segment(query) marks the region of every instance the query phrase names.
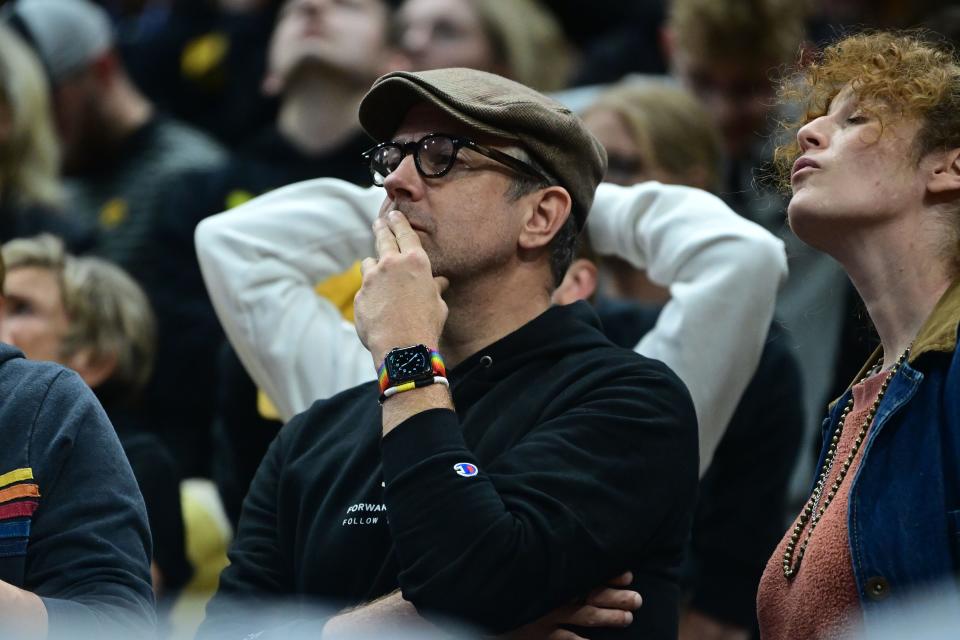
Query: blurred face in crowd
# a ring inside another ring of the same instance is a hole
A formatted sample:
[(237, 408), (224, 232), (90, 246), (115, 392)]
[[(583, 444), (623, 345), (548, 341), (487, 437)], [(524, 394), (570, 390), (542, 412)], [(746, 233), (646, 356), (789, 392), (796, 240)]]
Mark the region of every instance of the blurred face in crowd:
[(98, 80), (98, 70), (92, 66), (59, 82), (53, 93), (53, 105), (59, 140), (61, 144), (63, 172), (67, 175), (76, 175), (82, 173), (99, 159), (106, 140), (110, 138), (108, 132), (112, 129), (104, 114), (101, 100), (103, 86)]
[(388, 39), (389, 11), (384, 0), (288, 0), (281, 9), (271, 42), (269, 53), (269, 67), (266, 88), (269, 93), (278, 93), (288, 86), (291, 78), (306, 68), (313, 67), (337, 74), (362, 86), (368, 86), (377, 77), (387, 71), (389, 47)]
[(629, 186), (644, 181), (654, 180), (667, 184), (682, 184), (708, 190), (708, 172), (698, 166), (691, 166), (686, 175), (678, 175), (657, 165), (657, 159), (644, 150), (638, 142), (634, 132), (623, 117), (616, 110), (603, 107), (593, 107), (584, 114), (583, 120), (587, 128), (604, 146), (608, 154), (608, 166), (604, 181), (625, 186)]
[(751, 61), (731, 60), (700, 60), (691, 56), (681, 48), (677, 48), (672, 57), (674, 73), (683, 85), (697, 97), (712, 116), (721, 133), (726, 153), (734, 158), (744, 155), (756, 144), (763, 141), (769, 128), (768, 119), (775, 100), (775, 87), (770, 78), (770, 69), (774, 66)]
[(487, 71), (503, 73), (495, 59), (495, 52), (480, 17), (469, 0), (406, 0), (397, 14), (399, 41), (402, 51), (410, 60), (414, 70), (425, 70), (452, 67), (467, 67)]
[(4, 287), (5, 299), (0, 316), (0, 341), (13, 345), (22, 350), (28, 359), (61, 362), (61, 343), (69, 328), (69, 321), (63, 305), (59, 283), (54, 273), (47, 269), (36, 267), (17, 267), (7, 273)]
[(653, 158), (645, 157), (633, 133), (622, 116), (611, 109), (601, 107), (592, 109), (584, 115), (583, 120), (588, 130), (597, 138), (607, 151), (608, 157), (608, 166), (604, 181), (625, 186), (629, 186), (647, 180), (655, 180), (666, 181), (666, 177), (653, 162)]
[[(606, 149), (608, 154), (608, 167), (603, 181), (628, 186), (650, 180), (666, 183), (692, 184), (680, 176), (673, 175), (657, 166), (655, 159), (644, 152), (635, 135), (623, 117), (613, 109), (602, 107), (593, 107), (583, 115), (584, 124)], [(646, 276), (646, 272), (635, 268), (625, 260), (611, 256), (604, 256), (601, 262), (604, 281), (606, 285), (606, 296), (617, 299), (640, 300), (662, 305), (670, 298), (669, 291), (652, 283)]]

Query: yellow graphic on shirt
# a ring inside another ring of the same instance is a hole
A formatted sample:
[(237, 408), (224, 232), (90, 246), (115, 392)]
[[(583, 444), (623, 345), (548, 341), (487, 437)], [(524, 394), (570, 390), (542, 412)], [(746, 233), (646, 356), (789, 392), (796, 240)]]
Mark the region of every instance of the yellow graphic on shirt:
[(104, 229), (109, 230), (114, 229), (126, 221), (129, 214), (129, 210), (127, 202), (121, 198), (112, 198), (104, 204), (100, 211), (98, 218), (100, 226)]
[(31, 468), (19, 468), (0, 475), (0, 487), (4, 487), (8, 485), (26, 480), (33, 480), (34, 478)]
[[(325, 298), (337, 307), (344, 319), (350, 322), (354, 322), (354, 313), (353, 300), (362, 283), (362, 279), (359, 260), (353, 264), (348, 270), (330, 277), (315, 286), (316, 294)], [(279, 420), (280, 416), (275, 406), (262, 390), (258, 392), (257, 404), (260, 415), (266, 419)]]
[(359, 260), (347, 270), (331, 277), (316, 285), (315, 291), (318, 295), (327, 299), (338, 308), (343, 318), (350, 322), (354, 322), (354, 310), (353, 301), (362, 284), (362, 278)]
[(225, 200), (225, 209), (231, 209), (237, 207), (253, 199), (255, 195), (249, 191), (241, 189), (235, 189), (228, 193)]
[(220, 67), (229, 50), (230, 42), (225, 34), (213, 32), (195, 38), (186, 44), (181, 54), (180, 67), (182, 76), (193, 79), (197, 79), (207, 76)]

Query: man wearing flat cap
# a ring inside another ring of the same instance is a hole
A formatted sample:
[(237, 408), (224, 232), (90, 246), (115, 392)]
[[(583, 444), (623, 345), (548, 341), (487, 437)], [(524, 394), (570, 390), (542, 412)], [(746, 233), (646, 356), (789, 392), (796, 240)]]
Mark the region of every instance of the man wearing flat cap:
[[(448, 69), (415, 73), (397, 72), (379, 78), (360, 106), (360, 123), (380, 143), (363, 156), (386, 195), (373, 229), (377, 256), (362, 262), (363, 284), (355, 300), (355, 325), (379, 378), (321, 401), (291, 420), (271, 445), (245, 501), (235, 543), (203, 629), (212, 634), (258, 633), (264, 629), (238, 626), (237, 603), (247, 612), (277, 598), (310, 599), (352, 609), (325, 621), (324, 635), (394, 631), (410, 620), (457, 620), (491, 633), (503, 633), (536, 622), (628, 569), (645, 602), (617, 637), (676, 638), (677, 574), (688, 531), (697, 484), (697, 426), (687, 389), (664, 364), (612, 346), (586, 302), (551, 307), (551, 296), (570, 262), (606, 162), (604, 150), (568, 109), (521, 85), (478, 70)], [(356, 239), (343, 236), (344, 250)]]

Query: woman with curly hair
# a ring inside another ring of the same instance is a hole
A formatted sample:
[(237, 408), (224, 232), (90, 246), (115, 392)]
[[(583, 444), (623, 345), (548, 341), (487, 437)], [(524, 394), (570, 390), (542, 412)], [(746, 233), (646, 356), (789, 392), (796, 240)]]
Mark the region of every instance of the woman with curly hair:
[(913, 33), (876, 33), (848, 37), (829, 47), (781, 91), (784, 99), (800, 103), (802, 116), (794, 126), (796, 141), (777, 150), (777, 161), (793, 192), (787, 213), (794, 232), (808, 244), (834, 257), (844, 268), (863, 300), (881, 343), (852, 385), (829, 409), (816, 480), (808, 500), (767, 564), (758, 593), (758, 621), (763, 638), (846, 637), (861, 628), (876, 632), (878, 610), (924, 588), (938, 588), (957, 598), (960, 563), (960, 352), (957, 348), (960, 299), (960, 64), (953, 53)]

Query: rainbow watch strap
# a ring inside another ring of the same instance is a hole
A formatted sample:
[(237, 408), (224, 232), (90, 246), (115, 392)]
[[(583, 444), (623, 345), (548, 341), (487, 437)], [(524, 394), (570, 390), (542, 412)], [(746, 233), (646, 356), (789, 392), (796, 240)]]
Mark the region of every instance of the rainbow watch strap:
[(444, 361), (439, 352), (435, 350), (431, 350), (431, 362), (434, 374), (439, 376), (446, 377), (447, 374)]
[[(441, 355), (437, 350), (430, 349), (430, 359), (433, 372), (435, 376), (446, 377), (446, 371), (445, 364)], [(392, 385), (387, 372), (386, 360), (384, 360), (379, 367), (377, 372), (380, 391), (381, 395)], [(413, 384), (411, 383), (403, 383), (406, 384)], [(410, 386), (411, 389), (415, 387)]]

